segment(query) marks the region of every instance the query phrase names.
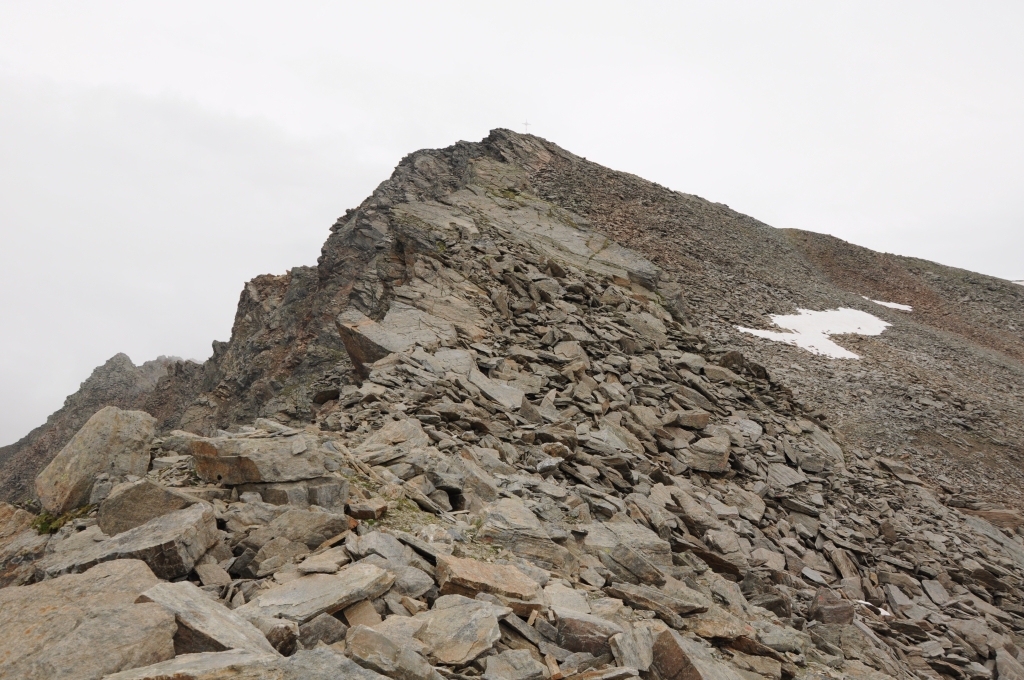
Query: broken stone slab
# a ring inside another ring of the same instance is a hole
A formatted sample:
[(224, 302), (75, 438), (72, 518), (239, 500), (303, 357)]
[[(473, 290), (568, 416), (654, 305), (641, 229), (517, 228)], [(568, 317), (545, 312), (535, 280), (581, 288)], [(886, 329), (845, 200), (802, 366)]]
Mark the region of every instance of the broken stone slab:
[(691, 410), (683, 410), (671, 412), (662, 419), (663, 426), (676, 426), (691, 429), (702, 430), (708, 426), (710, 422), (710, 413), (701, 409), (695, 409)]
[(377, 520), (384, 516), (388, 508), (388, 502), (381, 498), (372, 498), (370, 499), (350, 502), (348, 506), (348, 514), (355, 519), (366, 520)]
[(364, 625), (357, 625), (350, 629), (345, 637), (346, 645), (346, 654), (362, 667), (378, 672), (389, 678), (400, 680), (440, 680), (441, 676), (421, 655), (414, 650), (397, 645), (384, 635)]
[(591, 609), (587, 599), (585, 591), (576, 590), (560, 583), (551, 583), (543, 588), (545, 602), (550, 607), (556, 607), (562, 609), (578, 611), (587, 614), (591, 613)]
[(484, 522), (477, 535), (479, 541), (506, 547), (516, 555), (543, 569), (565, 573), (571, 573), (576, 567), (576, 558), (564, 547), (553, 542), (536, 515), (517, 497), (499, 499), (483, 509)]
[(486, 658), (485, 670), (482, 676), (483, 680), (544, 680), (547, 676), (547, 666), (534, 659), (529, 650), (519, 649), (517, 650), (510, 650)]
[(158, 577), (169, 580), (185, 576), (191, 571), (200, 557), (219, 540), (213, 507), (205, 503), (197, 503), (189, 507), (162, 515), (114, 537), (79, 550), (51, 554), (38, 563), (38, 568), (50, 577), (81, 572), (103, 562), (126, 559), (140, 559), (147, 563)]
[(44, 508), (53, 515), (60, 515), (88, 503), (96, 475), (106, 473), (113, 477), (132, 475), (143, 478), (150, 464), (149, 445), (155, 434), (156, 419), (143, 411), (124, 411), (110, 405), (95, 413), (38, 475), (35, 484), (36, 493)]
[(193, 437), (186, 442), (189, 453), (194, 457), (196, 474), (207, 483), (233, 486), (251, 484), (285, 482), (323, 478), (328, 472), (328, 453), (320, 447), (320, 439), (313, 435), (301, 434), (287, 437), (217, 437), (213, 438)]
[(522, 390), (503, 381), (488, 378), (478, 370), (474, 369), (469, 372), (468, 380), (474, 385), (489, 399), (499, 404), (507, 410), (516, 410), (520, 408), (523, 402), (525, 394)]
[(0, 590), (0, 676), (20, 680), (47, 680), (58, 678), (98, 680), (109, 674), (170, 659), (175, 655), (173, 639), (176, 628), (174, 616), (162, 607), (151, 603), (136, 604), (136, 598), (159, 582), (146, 564), (138, 560), (117, 560), (100, 564), (84, 573), (68, 575), (27, 586), (12, 586)]
[(767, 474), (769, 486), (779, 489), (786, 488), (807, 482), (808, 480), (804, 474), (786, 465), (779, 463), (772, 463), (767, 466)]
[(553, 611), (557, 619), (557, 645), (571, 652), (584, 652), (599, 656), (606, 654), (611, 654), (609, 639), (614, 635), (625, 632), (621, 625), (595, 615), (569, 610), (554, 608)]
[(264, 591), (258, 591), (251, 601), (234, 611), (249, 620), (255, 617), (277, 617), (284, 618), (303, 624), (323, 613), (332, 614), (360, 601), (377, 597), (384, 593), (394, 583), (394, 576), (379, 567), (368, 564), (355, 564), (347, 567), (335, 574), (310, 574)]
[(182, 655), (168, 661), (108, 676), (106, 680), (248, 680), (336, 680), (341, 677), (347, 680), (386, 680), (384, 676), (370, 670), (364, 669), (349, 659), (328, 648), (320, 648), (315, 650), (299, 651), (286, 659), (276, 655), (259, 654), (242, 650)]
[(317, 616), (313, 619), (299, 627), (298, 641), (303, 649), (313, 649), (320, 643), (331, 645), (344, 639), (348, 629), (339, 619), (334, 616), (325, 613)]
[(471, 559), (443, 555), (438, 557), (437, 568), (437, 583), (442, 595), (456, 594), (474, 597), (479, 593), (488, 593), (504, 597), (527, 601), (540, 600), (541, 592), (540, 586), (516, 567), (508, 564), (493, 564)]
[(685, 600), (658, 589), (642, 585), (633, 585), (625, 583), (615, 583), (605, 589), (605, 593), (611, 597), (619, 598), (629, 605), (638, 609), (654, 611), (661, 619), (673, 627), (680, 628), (685, 625), (681, 617), (708, 611), (707, 606), (699, 602)]
[(600, 523), (596, 522), (580, 526), (587, 534), (583, 542), (584, 548), (587, 552), (609, 551), (620, 545), (630, 548), (639, 552), (653, 564), (659, 566), (670, 566), (672, 562), (671, 545), (657, 534), (646, 527), (629, 522), (608, 522)]
[(808, 615), (810, 619), (826, 624), (851, 624), (854, 618), (855, 610), (854, 602), (842, 599), (833, 591), (825, 586), (818, 589), (808, 606)]
[(179, 626), (175, 639), (175, 654), (195, 653), (236, 649), (257, 653), (276, 654), (274, 649), (260, 631), (245, 619), (210, 597), (188, 580), (175, 583), (160, 583), (139, 595), (138, 602), (155, 602), (174, 614)]
[(429, 657), (437, 664), (464, 666), (494, 646), (501, 636), (498, 620), (511, 613), (510, 609), (456, 595), (449, 595), (438, 598), (432, 610), (418, 614), (414, 618), (421, 620), (425, 623), (415, 634), (415, 638), (426, 645)]
[(338, 546), (308, 557), (298, 565), (298, 571), (305, 574), (316, 573), (335, 573), (343, 566), (349, 563), (352, 560), (344, 546)]
[(259, 494), (263, 501), (276, 505), (292, 505), (300, 507), (315, 505), (330, 510), (341, 510), (348, 501), (349, 493), (349, 482), (343, 478), (329, 476), (320, 478), (290, 482), (244, 484), (236, 487), (239, 494), (255, 492)]
[(346, 349), (357, 371), (364, 376), (368, 375), (367, 366), (394, 353), (402, 352), (417, 345), (429, 351), (445, 346), (453, 345), (457, 340), (457, 331), (451, 322), (395, 300), (381, 322), (376, 322), (355, 309), (348, 309), (336, 318), (336, 326)]
[(741, 676), (729, 665), (714, 659), (710, 651), (703, 646), (699, 641), (685, 637), (673, 630), (664, 630), (657, 635), (653, 645), (651, 669), (661, 678), (678, 678), (688, 680), (742, 680)]
[(214, 563), (196, 565), (195, 571), (204, 586), (224, 586), (230, 584), (232, 579), (226, 570), (218, 564)]
[(730, 440), (725, 437), (711, 437), (698, 440), (680, 453), (682, 461), (692, 469), (717, 474), (726, 472), (729, 468), (729, 458)]
[(268, 524), (253, 531), (241, 542), (244, 546), (257, 551), (274, 538), (285, 538), (291, 541), (304, 544), (311, 550), (319, 547), (323, 542), (352, 528), (350, 518), (344, 515), (313, 509), (290, 509), (279, 515)]
[(645, 672), (649, 670), (653, 662), (653, 649), (655, 637), (663, 630), (664, 625), (651, 622), (640, 622), (631, 629), (623, 633), (617, 634), (608, 639), (614, 658), (619, 666), (632, 668)]
[(107, 536), (114, 536), (128, 530), (144, 524), (152, 519), (174, 511), (183, 509), (198, 502), (195, 497), (162, 486), (147, 479), (117, 485), (100, 505), (97, 516), (99, 527)]

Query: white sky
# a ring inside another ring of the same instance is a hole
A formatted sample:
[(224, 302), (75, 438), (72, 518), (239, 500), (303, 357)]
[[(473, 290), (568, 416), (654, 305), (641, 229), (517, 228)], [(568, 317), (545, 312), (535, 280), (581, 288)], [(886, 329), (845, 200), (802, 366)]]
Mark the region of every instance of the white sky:
[(1024, 4), (1017, 2), (596, 2), (288, 2), (0, 2), (0, 345), (0, 445), (15, 440), (43, 421), (96, 365), (122, 350), (138, 363), (164, 353), (205, 359), (213, 339), (227, 340), (242, 282), (262, 273), (282, 273), (291, 266), (314, 263), (332, 220), (367, 196), (407, 152), (481, 138), (494, 126), (529, 130), (600, 163), (721, 202), (775, 226), (826, 232), (878, 250), (914, 255), (1011, 279), (1024, 279), (1024, 92)]

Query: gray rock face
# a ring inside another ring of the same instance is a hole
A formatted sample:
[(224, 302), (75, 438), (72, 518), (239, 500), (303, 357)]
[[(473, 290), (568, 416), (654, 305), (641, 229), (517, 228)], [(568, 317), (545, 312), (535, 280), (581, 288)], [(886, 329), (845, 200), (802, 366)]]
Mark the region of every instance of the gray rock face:
[(137, 411), (124, 411), (113, 406), (102, 409), (90, 418), (36, 479), (36, 492), (44, 508), (56, 516), (88, 503), (95, 476), (101, 472), (115, 476), (132, 475), (139, 477), (144, 476), (149, 466), (149, 446), (154, 436), (156, 420), (149, 414)]
[(82, 572), (102, 562), (114, 560), (142, 559), (158, 577), (166, 579), (179, 578), (188, 574), (202, 555), (217, 542), (216, 524), (213, 509), (205, 503), (198, 503), (187, 508), (159, 516), (140, 526), (82, 549), (52, 554), (39, 562), (38, 568), (49, 576)]
[(100, 505), (98, 513), (98, 522), (102, 531), (109, 536), (114, 536), (128, 530), (144, 524), (152, 519), (174, 511), (183, 509), (198, 502), (195, 497), (160, 486), (147, 479), (144, 479), (116, 486)]
[(85, 573), (64, 576), (38, 584), (0, 589), (0, 677), (33, 680), (64, 678), (71, 680), (98, 680), (112, 673), (164, 661), (175, 656), (173, 638), (176, 628), (174, 615), (156, 603), (135, 603), (140, 595), (157, 584), (158, 580), (144, 562), (136, 560), (118, 560), (98, 565)]

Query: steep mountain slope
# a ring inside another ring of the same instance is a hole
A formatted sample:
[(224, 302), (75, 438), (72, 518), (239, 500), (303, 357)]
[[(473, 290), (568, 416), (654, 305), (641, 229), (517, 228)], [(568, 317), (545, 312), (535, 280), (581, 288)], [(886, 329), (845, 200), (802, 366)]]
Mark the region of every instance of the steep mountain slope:
[[(178, 406), (162, 411), (163, 425), (207, 434), (263, 415), (294, 424), (315, 422), (318, 409), (350, 378), (352, 367), (334, 319), (348, 307), (379, 321), (393, 303), (395, 288), (411, 279), (414, 253), (438, 253), (489, 229), (537, 243), (559, 257), (605, 258), (603, 273), (613, 277), (625, 271), (615, 263), (622, 245), (648, 258), (656, 267), (635, 276), (672, 293), (665, 306), (679, 319), (696, 327), (717, 355), (737, 348), (794, 391), (794, 405), (827, 420), (854, 450), (904, 454), (921, 463), (940, 460), (947, 484), (1013, 495), (1015, 489), (994, 479), (1024, 480), (1015, 458), (1021, 454), (1023, 408), (1019, 388), (1024, 376), (1024, 289), (1007, 282), (921, 261), (879, 254), (825, 236), (778, 230), (718, 204), (597, 165), (536, 137), (496, 129), (483, 141), (410, 154), (361, 206), (347, 212), (332, 228), (316, 267), (296, 267), (283, 276), (260, 276), (244, 286), (230, 341), (214, 343), (214, 355), (203, 367), (166, 383), (161, 399)], [(768, 315), (843, 307), (862, 309), (894, 325), (879, 337), (842, 337), (838, 341), (863, 357), (860, 361), (834, 360), (740, 333), (734, 326), (772, 327)], [(39, 469), (67, 438), (55, 435), (44, 442), (27, 455), (21, 443), (5, 454), (6, 464)], [(862, 297), (914, 305), (910, 313), (880, 307)], [(589, 242), (572, 242), (563, 229), (590, 229)], [(5, 482), (5, 497), (15, 498), (25, 485)]]

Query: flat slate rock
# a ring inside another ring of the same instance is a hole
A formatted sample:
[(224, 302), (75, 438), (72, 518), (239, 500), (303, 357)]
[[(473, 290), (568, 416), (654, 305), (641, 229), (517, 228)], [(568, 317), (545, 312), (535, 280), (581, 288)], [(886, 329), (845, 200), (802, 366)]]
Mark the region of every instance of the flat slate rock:
[[(155, 602), (174, 614), (180, 627), (188, 629), (187, 638), (193, 648), (186, 651), (218, 651), (233, 649), (276, 655), (276, 651), (259, 630), (246, 620), (220, 603), (211, 598), (188, 580), (175, 583), (161, 583), (144, 592), (139, 598), (138, 602)], [(181, 653), (181, 643), (177, 652)]]
[(158, 580), (144, 562), (137, 560), (116, 560), (100, 564), (81, 574), (72, 574), (30, 585), (0, 589), (0, 678), (23, 680), (98, 680), (112, 673), (165, 661), (175, 655), (173, 639), (177, 628), (174, 615), (155, 603), (135, 603), (141, 594), (158, 584)]
[(162, 515), (114, 537), (79, 550), (52, 554), (39, 562), (38, 567), (49, 576), (82, 572), (99, 563), (123, 559), (142, 559), (158, 577), (168, 580), (184, 577), (191, 572), (197, 560), (218, 541), (218, 535), (213, 507), (205, 503), (198, 503), (187, 508)]
[(357, 564), (346, 567), (336, 574), (312, 574), (304, 576), (265, 591), (259, 591), (252, 600), (236, 610), (238, 614), (248, 619), (255, 617), (272, 617), (285, 618), (301, 624), (311, 620), (322, 613), (332, 614), (360, 601), (377, 597), (386, 591), (394, 583), (394, 576), (385, 570), (371, 564)]

